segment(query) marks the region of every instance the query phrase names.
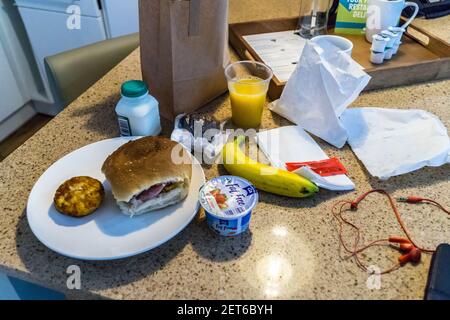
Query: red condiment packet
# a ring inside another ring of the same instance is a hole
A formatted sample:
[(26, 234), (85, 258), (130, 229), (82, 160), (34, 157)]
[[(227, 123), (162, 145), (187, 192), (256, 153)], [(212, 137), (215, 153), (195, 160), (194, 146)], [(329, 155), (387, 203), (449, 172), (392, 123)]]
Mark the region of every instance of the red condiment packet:
[(323, 177), (345, 174), (348, 172), (341, 162), (340, 162), (338, 158), (332, 158), (324, 160), (317, 161), (301, 162), (292, 162), (286, 163), (287, 170), (291, 172), (296, 170), (302, 167), (307, 166), (313, 170), (316, 173)]

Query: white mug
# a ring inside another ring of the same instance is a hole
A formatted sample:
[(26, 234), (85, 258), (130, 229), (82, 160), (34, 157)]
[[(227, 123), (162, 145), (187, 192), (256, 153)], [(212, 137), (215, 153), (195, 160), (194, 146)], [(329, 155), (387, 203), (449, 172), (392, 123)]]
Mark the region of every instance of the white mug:
[(384, 30), (387, 30), (390, 26), (394, 27), (398, 26), (401, 14), (404, 8), (411, 6), (415, 7), (414, 13), (404, 25), (400, 26), (405, 29), (412, 22), (419, 12), (419, 6), (413, 2), (407, 2), (404, 0), (368, 0), (368, 6), (366, 24), (366, 37), (367, 41), (372, 42), (372, 36)]
[(319, 45), (319, 47), (322, 42), (329, 42), (336, 46), (337, 47), (342, 51), (347, 54), (351, 56), (352, 54), (353, 47), (353, 43), (349, 40), (343, 37), (334, 35), (320, 35), (312, 38), (311, 41)]

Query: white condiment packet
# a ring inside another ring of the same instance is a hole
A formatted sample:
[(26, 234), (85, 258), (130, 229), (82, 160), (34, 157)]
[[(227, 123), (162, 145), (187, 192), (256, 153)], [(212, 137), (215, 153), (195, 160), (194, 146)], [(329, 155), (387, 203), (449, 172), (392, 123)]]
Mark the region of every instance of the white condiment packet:
[[(286, 169), (286, 162), (301, 162), (325, 160), (329, 158), (316, 142), (299, 126), (287, 126), (260, 132), (257, 135), (257, 139), (258, 145), (261, 150), (269, 160), (273, 166), (282, 169)], [(320, 176), (309, 168), (303, 167), (294, 172), (312, 181), (322, 188), (336, 191), (343, 190), (353, 190), (355, 187), (354, 183), (344, 174), (325, 177)]]

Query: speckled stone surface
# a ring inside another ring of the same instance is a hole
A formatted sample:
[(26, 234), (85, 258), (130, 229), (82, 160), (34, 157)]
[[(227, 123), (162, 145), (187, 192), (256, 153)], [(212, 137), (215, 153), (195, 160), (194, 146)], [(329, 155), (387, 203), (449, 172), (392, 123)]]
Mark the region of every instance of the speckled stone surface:
[[(381, 278), (381, 290), (369, 289), (366, 284), (369, 276), (359, 269), (352, 259), (344, 259), (340, 251), (335, 225), (329, 212), (335, 200), (352, 199), (371, 188), (384, 188), (396, 196), (415, 194), (430, 197), (450, 206), (450, 166), (427, 168), (382, 182), (370, 176), (348, 146), (338, 150), (325, 143), (318, 141), (329, 156), (338, 156), (346, 165), (358, 189), (347, 193), (322, 191), (314, 198), (301, 200), (284, 198), (261, 192), (259, 203), (254, 211), (249, 232), (235, 238), (221, 238), (209, 231), (203, 217), (199, 215), (186, 229), (169, 242), (150, 252), (131, 258), (110, 262), (84, 262), (63, 257), (49, 250), (34, 237), (26, 221), (26, 201), (33, 184), (46, 169), (59, 158), (84, 145), (118, 135), (114, 111), (114, 107), (119, 98), (119, 85), (126, 80), (140, 78), (139, 52), (136, 51), (127, 58), (0, 164), (0, 270), (62, 290), (66, 288), (66, 268), (74, 263), (82, 269), (82, 290), (70, 292), (70, 298), (159, 299), (191, 298), (196, 299), (280, 298), (295, 299), (422, 299), (431, 256), (425, 256), (421, 263), (415, 266), (409, 265)], [(374, 106), (390, 108), (422, 108), (435, 114), (450, 128), (450, 80), (363, 93), (352, 106)], [(421, 205), (415, 206), (399, 204), (402, 215), (418, 242), (431, 246), (450, 241), (450, 219), (432, 206)], [(371, 196), (350, 219), (362, 225), (365, 241), (400, 232), (385, 200), (379, 196)], [(384, 247), (372, 249), (365, 257), (369, 262), (382, 268), (388, 266), (397, 259), (399, 253)], [(223, 120), (230, 117), (229, 95), (223, 95), (199, 111)], [(290, 123), (265, 109), (262, 128), (272, 128)], [(208, 179), (226, 172), (219, 165), (204, 169)], [(436, 21), (436, 32), (450, 28), (450, 16)], [(243, 20), (236, 5), (232, 3), (232, 20)], [(170, 133), (170, 124), (164, 122), (164, 134)], [(274, 15), (285, 15), (274, 9)], [(443, 34), (450, 43), (450, 36)]]

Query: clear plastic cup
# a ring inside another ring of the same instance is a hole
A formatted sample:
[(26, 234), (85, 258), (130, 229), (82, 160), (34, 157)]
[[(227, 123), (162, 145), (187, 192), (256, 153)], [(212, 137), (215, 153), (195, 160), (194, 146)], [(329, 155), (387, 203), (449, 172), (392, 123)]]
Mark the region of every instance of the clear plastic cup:
[(273, 72), (271, 68), (262, 63), (253, 61), (241, 61), (229, 65), (225, 70), (225, 74), (228, 82), (232, 111), (232, 120), (235, 125), (242, 128), (255, 128), (260, 126), (263, 109), (266, 102), (266, 98), (270, 82), (273, 76)]

